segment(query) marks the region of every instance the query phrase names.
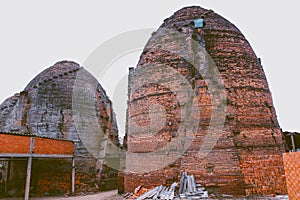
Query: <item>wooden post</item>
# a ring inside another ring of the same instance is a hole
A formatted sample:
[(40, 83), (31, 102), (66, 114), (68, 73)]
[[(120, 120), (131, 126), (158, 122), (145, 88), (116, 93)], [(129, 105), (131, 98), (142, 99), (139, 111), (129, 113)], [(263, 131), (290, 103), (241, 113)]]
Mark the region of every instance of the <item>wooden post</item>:
[(8, 164), (6, 176), (5, 187), (5, 192), (4, 190), (5, 194), (7, 194), (8, 188), (8, 184), (10, 177), (10, 168), (11, 164), (10, 163), (10, 159), (7, 159)]
[(72, 194), (76, 193), (75, 192), (75, 159), (73, 156), (72, 161)]
[(30, 139), (30, 157), (28, 158), (27, 167), (26, 179), (25, 190), (25, 195), (24, 200), (29, 200), (30, 186), (31, 177), (32, 161), (32, 156), (34, 144), (34, 139), (32, 136)]
[(291, 140), (292, 144), (293, 152), (296, 152), (296, 149), (294, 139), (294, 134), (292, 132), (291, 136)]

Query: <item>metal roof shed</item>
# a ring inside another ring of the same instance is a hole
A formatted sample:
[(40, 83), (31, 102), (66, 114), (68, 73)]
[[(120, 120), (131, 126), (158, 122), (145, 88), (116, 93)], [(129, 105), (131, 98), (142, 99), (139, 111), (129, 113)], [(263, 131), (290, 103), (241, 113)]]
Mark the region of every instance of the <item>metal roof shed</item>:
[(74, 149), (74, 145), (73, 141), (56, 139), (51, 138), (43, 137), (27, 134), (5, 133), (0, 133), (0, 139), (1, 143), (0, 148), (0, 158), (27, 158), (27, 168), (25, 188), (25, 195), (24, 199), (27, 200), (29, 199), (30, 186), (32, 163), (32, 158), (67, 158), (72, 159), (72, 193), (76, 192), (75, 191), (75, 170)]

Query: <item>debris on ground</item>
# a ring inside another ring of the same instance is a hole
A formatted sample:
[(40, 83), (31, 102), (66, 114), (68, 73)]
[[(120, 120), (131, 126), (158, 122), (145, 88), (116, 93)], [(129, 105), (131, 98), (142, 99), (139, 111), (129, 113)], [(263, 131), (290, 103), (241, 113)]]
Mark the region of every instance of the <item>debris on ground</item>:
[(182, 199), (207, 199), (208, 197), (208, 193), (205, 189), (201, 184), (197, 184), (193, 175), (188, 176), (186, 172), (183, 172), (180, 181), (180, 185), (178, 194), (175, 193), (176, 188), (178, 184), (179, 183), (175, 182), (169, 188), (165, 186), (161, 185), (149, 190), (146, 189), (141, 186), (139, 186), (135, 189), (134, 193), (126, 193), (123, 197), (126, 199), (147, 200), (145, 199), (162, 200), (174, 200), (179, 198)]
[(197, 184), (193, 175), (188, 176), (186, 172), (183, 172), (182, 175), (180, 182), (179, 195), (180, 198), (183, 199), (204, 199), (208, 198), (208, 192), (204, 190), (206, 189), (200, 184)]
[(176, 182), (172, 184), (170, 188), (166, 188), (166, 187), (161, 185), (161, 186), (156, 187), (153, 189), (145, 193), (139, 197), (138, 196), (137, 200), (152, 199), (160, 199), (169, 200), (173, 200), (175, 196), (175, 189), (178, 184)]

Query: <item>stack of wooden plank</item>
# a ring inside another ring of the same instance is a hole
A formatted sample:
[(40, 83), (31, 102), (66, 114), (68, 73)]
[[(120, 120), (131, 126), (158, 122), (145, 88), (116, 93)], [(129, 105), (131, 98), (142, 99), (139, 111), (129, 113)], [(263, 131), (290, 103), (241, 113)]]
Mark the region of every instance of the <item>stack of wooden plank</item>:
[(168, 188), (164, 186), (158, 186), (138, 197), (137, 200), (151, 199), (156, 200), (166, 200), (187, 199), (207, 199), (208, 197), (208, 193), (200, 184), (196, 184), (195, 179), (193, 175), (188, 176), (186, 172), (183, 172), (180, 181), (180, 186), (178, 195), (175, 194), (175, 189), (178, 184), (175, 182)]
[(151, 199), (158, 200), (156, 199), (169, 200), (173, 200), (175, 196), (175, 189), (178, 184), (176, 182), (172, 184), (170, 188), (166, 188), (166, 187), (161, 185), (161, 186), (156, 187), (153, 189), (145, 193), (139, 197), (138, 196), (137, 200)]
[(186, 172), (183, 172), (180, 181), (179, 195), (178, 196), (182, 199), (207, 199), (208, 197), (208, 192), (204, 190), (206, 189), (200, 185), (202, 184), (196, 184), (196, 182), (194, 176), (192, 175), (188, 176)]

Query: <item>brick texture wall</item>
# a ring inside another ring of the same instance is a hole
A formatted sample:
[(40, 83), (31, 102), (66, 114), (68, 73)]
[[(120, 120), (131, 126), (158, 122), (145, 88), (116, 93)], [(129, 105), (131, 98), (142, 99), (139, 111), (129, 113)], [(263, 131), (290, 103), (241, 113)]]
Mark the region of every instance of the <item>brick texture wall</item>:
[[(36, 154), (64, 154), (73, 155), (74, 153), (74, 145), (72, 141), (60, 140), (44, 138), (40, 138), (36, 137), (34, 139), (34, 147), (33, 152)], [(15, 135), (11, 134), (0, 133), (1, 146), (0, 147), (0, 153), (26, 154), (30, 153), (30, 136)]]
[(35, 154), (64, 154), (73, 155), (74, 153), (74, 145), (72, 141), (57, 140), (42, 138), (35, 138), (34, 145), (35, 146), (34, 151)]
[(300, 199), (300, 152), (294, 152), (292, 153), (284, 153), (283, 156), (285, 173), (286, 175), (287, 187), (289, 198), (291, 200), (296, 200)]
[(31, 184), (32, 190), (31, 192), (33, 196), (61, 195), (67, 194), (71, 194), (71, 182), (72, 162), (68, 159), (33, 159), (32, 174), (32, 179)]
[[(11, 135), (5, 134), (0, 134), (0, 139), (1, 143), (0, 148), (0, 153), (21, 153), (27, 154), (25, 153), (30, 153), (30, 137), (22, 136)], [(17, 141), (19, 142), (16, 142)]]

